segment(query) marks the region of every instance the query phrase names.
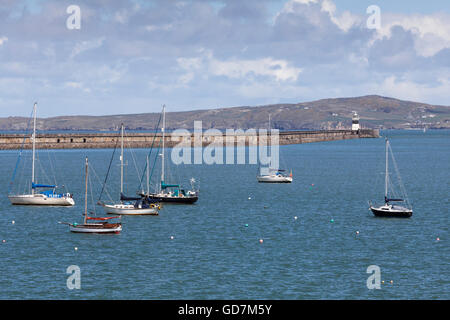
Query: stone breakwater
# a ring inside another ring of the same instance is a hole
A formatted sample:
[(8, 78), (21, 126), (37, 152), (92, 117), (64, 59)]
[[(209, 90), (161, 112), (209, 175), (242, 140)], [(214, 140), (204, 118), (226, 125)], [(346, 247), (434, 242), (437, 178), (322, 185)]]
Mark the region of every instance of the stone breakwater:
[[(98, 149), (120, 147), (120, 135), (116, 133), (62, 133), (58, 134), (36, 134), (36, 148), (41, 149)], [(265, 136), (259, 136), (257, 132), (253, 133), (246, 131), (233, 133), (233, 135), (204, 133), (196, 135), (194, 133), (174, 135), (168, 132), (165, 137), (165, 146), (170, 148), (181, 144), (184, 146), (190, 145), (192, 146), (201, 144), (205, 146), (212, 143), (221, 144), (225, 146), (246, 144), (246, 146), (251, 145), (257, 145)], [(279, 145), (297, 144), (326, 141), (365, 138), (379, 138), (379, 130), (375, 129), (362, 129), (357, 132), (349, 130), (330, 130), (308, 131), (289, 131), (279, 132)], [(156, 147), (160, 146), (162, 139), (161, 133), (157, 133), (156, 138), (154, 133), (136, 133), (128, 132), (125, 137), (125, 143), (124, 144), (126, 148), (148, 148), (152, 146)], [(29, 135), (19, 134), (0, 134), (0, 150), (19, 150), (22, 146), (26, 149), (31, 149), (32, 145), (32, 140)]]

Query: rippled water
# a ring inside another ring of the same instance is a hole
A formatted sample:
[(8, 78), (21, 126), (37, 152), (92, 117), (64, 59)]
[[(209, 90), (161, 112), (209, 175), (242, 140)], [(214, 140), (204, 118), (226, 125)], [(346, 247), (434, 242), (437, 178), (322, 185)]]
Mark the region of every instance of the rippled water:
[[(446, 299), (450, 299), (449, 238), (450, 131), (429, 131), (425, 133), (418, 131), (387, 131), (407, 191), (415, 210), (411, 219), (391, 219), (375, 218), (368, 210), (367, 200), (383, 200), (384, 139), (365, 139), (283, 146), (281, 150), (282, 164), (294, 170), (293, 184), (257, 184), (255, 177), (258, 168), (254, 165), (183, 165), (176, 169), (177, 176), (185, 182), (194, 175), (200, 182), (200, 199), (197, 204), (189, 206), (165, 205), (158, 216), (123, 217), (123, 232), (119, 235), (86, 235), (70, 233), (67, 226), (58, 224), (58, 221), (82, 222), (84, 184), (83, 173), (84, 157), (88, 156), (98, 176), (103, 180), (112, 150), (63, 150), (53, 152), (58, 181), (62, 182), (75, 194), (76, 206), (69, 208), (48, 208), (11, 206), (7, 198), (7, 188), (18, 154), (14, 151), (0, 151), (0, 238), (7, 241), (0, 243), (0, 299)], [(366, 285), (368, 265), (377, 265), (381, 268), (382, 290), (369, 290)], [(66, 268), (71, 265), (79, 265), (81, 272), (81, 290), (68, 290)], [(136, 162), (143, 167), (146, 150), (135, 150)], [(100, 184), (93, 180), (93, 196), (98, 196)], [(112, 168), (113, 181), (117, 181), (118, 168), (115, 162)], [(134, 170), (130, 158), (127, 172)], [(130, 178), (128, 189), (137, 184)]]

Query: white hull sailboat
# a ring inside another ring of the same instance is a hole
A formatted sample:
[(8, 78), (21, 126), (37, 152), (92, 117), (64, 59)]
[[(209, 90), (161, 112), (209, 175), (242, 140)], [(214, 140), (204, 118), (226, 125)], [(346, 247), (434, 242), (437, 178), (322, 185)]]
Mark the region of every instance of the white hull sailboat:
[[(36, 111), (37, 103), (35, 103), (33, 109), (33, 123), (32, 146), (32, 167), (31, 188), (31, 192), (28, 194), (9, 194), (8, 197), (12, 205), (33, 205), (56, 206), (73, 206), (75, 203), (73, 197), (70, 193), (56, 193), (57, 185), (45, 185), (36, 183), (35, 171), (36, 153)], [(42, 192), (37, 192), (38, 189), (50, 189)]]
[[(388, 166), (389, 168), (389, 157), (388, 157), (390, 146), (389, 141), (387, 138), (385, 144), (386, 144), (385, 151), (386, 154), (385, 159), (385, 186), (384, 205), (376, 206), (369, 204), (369, 210), (377, 217), (392, 217), (407, 218), (412, 216), (413, 211), (409, 204), (407, 200), (406, 191), (403, 191), (405, 199), (395, 198), (389, 198), (389, 183), (390, 185)], [(392, 202), (402, 202), (406, 204), (404, 205), (392, 204)], [(398, 177), (399, 175), (398, 171), (397, 173)], [(395, 168), (397, 170), (396, 165)]]
[(265, 175), (261, 175), (257, 176), (258, 183), (259, 182), (268, 183), (291, 183), (293, 180), (292, 176), (287, 176), (283, 174), (279, 173), (275, 174)]
[(161, 207), (157, 204), (150, 204), (149, 208), (142, 208), (144, 207), (138, 205), (137, 207), (133, 204), (120, 204), (110, 205), (104, 204), (103, 207), (106, 213), (110, 214), (129, 215), (158, 215)]
[[(149, 203), (146, 199), (142, 197), (136, 198), (128, 198), (123, 195), (124, 168), (124, 126), (122, 123), (121, 130), (121, 158), (120, 156), (121, 164), (121, 182), (120, 195), (121, 201), (115, 204), (111, 204), (101, 203), (104, 210), (107, 214), (126, 215), (158, 215), (161, 208), (161, 206), (155, 203)], [(129, 200), (136, 201), (133, 203), (128, 203), (123, 201), (131, 201)], [(147, 166), (148, 164), (148, 157), (147, 159)], [(149, 182), (147, 180), (147, 187)]]
[[(269, 170), (267, 174), (262, 174), (261, 172), (261, 168), (258, 169), (257, 181), (261, 183), (291, 183), (293, 180), (292, 170), (289, 175), (285, 174), (285, 170), (279, 169), (274, 169), (270, 168), (267, 170)], [(269, 113), (269, 130), (267, 131), (271, 132), (271, 128), (270, 115)], [(271, 137), (270, 140), (271, 142)]]
[(39, 205), (62, 206), (72, 206), (75, 204), (71, 194), (66, 194), (59, 195), (51, 194), (48, 195), (44, 194), (40, 194), (18, 195), (12, 195), (8, 196), (9, 199), (12, 205)]

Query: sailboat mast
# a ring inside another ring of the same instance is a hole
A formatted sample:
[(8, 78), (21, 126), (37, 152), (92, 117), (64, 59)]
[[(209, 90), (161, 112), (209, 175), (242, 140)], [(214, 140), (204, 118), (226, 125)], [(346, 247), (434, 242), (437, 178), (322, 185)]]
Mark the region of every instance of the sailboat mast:
[(34, 118), (33, 131), (32, 139), (33, 143), (32, 149), (33, 147), (32, 156), (32, 186), (31, 193), (34, 194), (34, 190), (33, 185), (35, 181), (35, 149), (36, 131), (36, 110), (37, 104), (35, 101), (33, 109)]
[(386, 140), (385, 149), (385, 199), (387, 199), (388, 195), (388, 185), (389, 181), (388, 168), (388, 148), (389, 142), (387, 138)]
[(121, 164), (121, 186), (120, 191), (122, 195), (123, 192), (123, 176), (124, 160), (123, 162), (124, 156), (124, 126), (122, 122), (121, 129), (121, 158), (120, 156)]
[(87, 222), (87, 212), (88, 188), (88, 159), (86, 156), (85, 169), (85, 203), (84, 224), (88, 223)]
[(150, 171), (149, 173), (149, 157), (148, 154), (146, 159), (147, 161), (147, 173), (146, 171), (147, 175), (147, 195), (149, 195), (150, 194), (149, 189)]
[(164, 177), (165, 171), (164, 173), (165, 167), (164, 151), (165, 145), (165, 105), (163, 105), (163, 117), (162, 136), (162, 156), (161, 154), (162, 162), (161, 179), (161, 183), (165, 182), (164, 181)]

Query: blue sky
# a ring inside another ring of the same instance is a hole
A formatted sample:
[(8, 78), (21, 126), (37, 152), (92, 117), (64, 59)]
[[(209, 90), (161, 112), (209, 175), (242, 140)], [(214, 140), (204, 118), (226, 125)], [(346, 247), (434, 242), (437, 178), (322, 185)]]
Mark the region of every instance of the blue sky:
[[(0, 5), (0, 116), (28, 116), (34, 101), (38, 101), (40, 116), (89, 115), (159, 112), (163, 103), (171, 111), (279, 103), (294, 103), (319, 99), (377, 94), (402, 99), (445, 105), (450, 104), (450, 1), (436, 0), (425, 1), (325, 0), (215, 0), (154, 0), (150, 1), (136, 0), (1, 0)], [(67, 30), (67, 7), (73, 3), (81, 8), (81, 30)], [(366, 8), (376, 4), (381, 10), (381, 23), (378, 29), (368, 29)]]

